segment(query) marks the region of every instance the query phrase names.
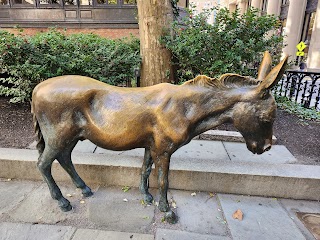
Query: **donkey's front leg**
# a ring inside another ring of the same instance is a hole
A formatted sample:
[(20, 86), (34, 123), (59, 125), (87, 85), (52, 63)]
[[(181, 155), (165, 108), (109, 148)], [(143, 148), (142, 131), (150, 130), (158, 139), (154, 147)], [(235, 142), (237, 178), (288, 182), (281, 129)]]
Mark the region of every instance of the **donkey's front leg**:
[(152, 160), (150, 149), (146, 148), (145, 150), (144, 159), (142, 167), (141, 174), (140, 190), (143, 195), (144, 195), (144, 199), (146, 202), (147, 203), (151, 204), (153, 200), (153, 196), (150, 194), (148, 190), (149, 186), (149, 178), (152, 168), (153, 161)]
[(170, 223), (176, 223), (177, 221), (177, 217), (174, 212), (170, 209), (167, 198), (167, 193), (169, 184), (168, 179), (169, 168), (170, 160), (170, 155), (165, 153), (165, 154), (153, 156), (154, 160), (158, 174), (158, 179), (159, 191), (160, 195), (159, 206), (158, 206), (160, 211), (165, 212), (165, 220)]

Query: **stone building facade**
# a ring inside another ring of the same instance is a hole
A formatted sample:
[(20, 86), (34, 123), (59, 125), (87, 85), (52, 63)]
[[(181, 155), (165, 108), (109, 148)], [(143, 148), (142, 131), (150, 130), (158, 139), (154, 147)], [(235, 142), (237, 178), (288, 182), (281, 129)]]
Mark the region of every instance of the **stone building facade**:
[(273, 14), (279, 17), (282, 23), (282, 31), (285, 37), (286, 46), (283, 50), (284, 53), (290, 55), (290, 60), (294, 61), (298, 59), (296, 55), (297, 49), (296, 47), (299, 42), (303, 41), (307, 46), (305, 50), (307, 68), (320, 70), (320, 0), (217, 0), (221, 7), (226, 7), (231, 11), (238, 8), (242, 14), (250, 7), (258, 8), (261, 12), (261, 14)]
[[(66, 28), (68, 32), (72, 33), (77, 32), (92, 32), (107, 37), (116, 38), (130, 35), (131, 34), (139, 36), (138, 27), (138, 22), (136, 0), (0, 0), (0, 28), (14, 32), (18, 32), (15, 27), (24, 28), (23, 34), (33, 34), (39, 31), (44, 31), (49, 27)], [(188, 4), (188, 0), (179, 0), (179, 7), (186, 7)]]

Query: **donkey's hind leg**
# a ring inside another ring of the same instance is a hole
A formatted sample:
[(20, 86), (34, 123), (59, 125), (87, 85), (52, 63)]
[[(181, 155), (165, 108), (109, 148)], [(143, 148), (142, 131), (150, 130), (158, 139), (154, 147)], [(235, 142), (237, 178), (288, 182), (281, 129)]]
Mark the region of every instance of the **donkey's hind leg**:
[(72, 145), (59, 154), (59, 155), (57, 158), (58, 161), (65, 171), (68, 173), (76, 187), (81, 189), (82, 191), (83, 196), (86, 197), (92, 196), (93, 194), (91, 190), (85, 183), (78, 174), (75, 169), (71, 159), (71, 153), (73, 149), (77, 142), (76, 140)]
[(72, 207), (69, 201), (63, 197), (63, 196), (59, 188), (53, 178), (52, 175), (51, 171), (52, 163), (55, 159), (58, 153), (57, 151), (50, 148), (50, 147), (46, 146), (43, 152), (39, 157), (37, 165), (39, 170), (41, 173), (49, 188), (51, 195), (53, 199), (58, 200), (58, 204), (61, 210), (65, 212), (69, 211), (73, 208)]
[(144, 159), (142, 167), (141, 174), (140, 190), (141, 192), (144, 196), (144, 200), (148, 203), (152, 203), (153, 199), (153, 197), (149, 192), (148, 190), (149, 186), (149, 178), (152, 168), (153, 161), (151, 156), (150, 149), (146, 148), (145, 150)]

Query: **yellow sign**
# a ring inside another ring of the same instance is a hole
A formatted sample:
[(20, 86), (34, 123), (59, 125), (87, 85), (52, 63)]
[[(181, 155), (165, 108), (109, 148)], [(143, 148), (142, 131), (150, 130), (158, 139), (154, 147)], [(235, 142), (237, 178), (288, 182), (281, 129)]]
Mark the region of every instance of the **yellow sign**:
[(304, 52), (296, 52), (296, 55), (299, 56), (304, 56)]
[(297, 48), (299, 52), (302, 52), (306, 47), (305, 43), (302, 41), (295, 47)]

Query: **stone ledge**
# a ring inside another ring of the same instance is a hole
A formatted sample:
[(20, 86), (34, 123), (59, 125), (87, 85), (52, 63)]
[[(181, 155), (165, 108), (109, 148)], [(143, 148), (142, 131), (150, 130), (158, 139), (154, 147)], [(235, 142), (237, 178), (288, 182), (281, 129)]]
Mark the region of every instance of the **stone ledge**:
[[(223, 141), (230, 142), (245, 142), (244, 138), (242, 136), (239, 132), (233, 131), (215, 130), (209, 130), (199, 135), (198, 138), (196, 138), (194, 139), (207, 140)], [(275, 145), (277, 141), (277, 139), (274, 135), (272, 138), (272, 144)]]
[[(320, 200), (320, 166), (314, 166), (291, 164), (275, 164), (244, 162), (220, 161), (206, 161), (199, 159), (188, 159), (176, 158), (171, 162), (170, 181), (170, 188), (183, 190), (204, 191), (251, 195), (299, 199)], [(97, 154), (74, 152), (73, 157), (75, 166), (79, 174), (86, 182), (122, 186), (126, 185), (137, 187), (140, 180), (140, 171), (142, 163), (142, 158), (138, 157), (106, 154)], [(25, 149), (0, 149), (0, 178), (7, 178), (36, 180), (43, 180), (36, 166), (37, 151)], [(53, 165), (53, 172), (54, 178), (58, 181), (70, 181), (70, 179), (62, 168), (55, 162)], [(150, 179), (150, 187), (157, 187), (156, 175), (153, 170)]]

